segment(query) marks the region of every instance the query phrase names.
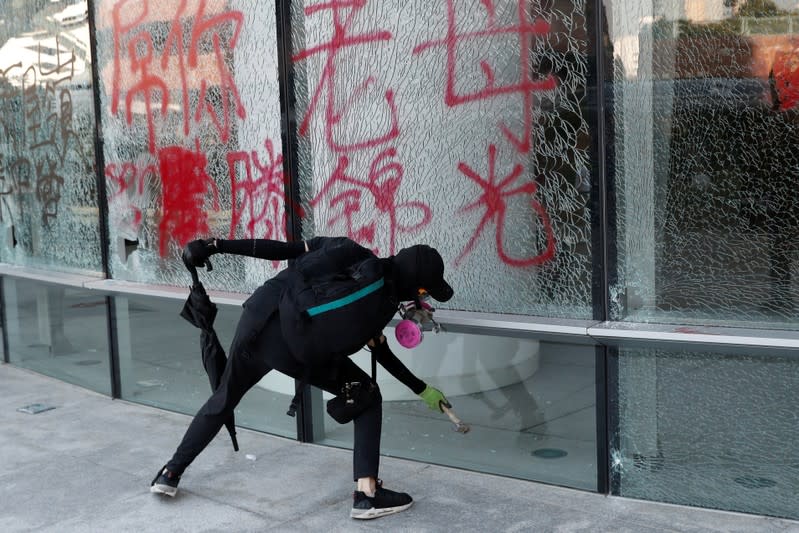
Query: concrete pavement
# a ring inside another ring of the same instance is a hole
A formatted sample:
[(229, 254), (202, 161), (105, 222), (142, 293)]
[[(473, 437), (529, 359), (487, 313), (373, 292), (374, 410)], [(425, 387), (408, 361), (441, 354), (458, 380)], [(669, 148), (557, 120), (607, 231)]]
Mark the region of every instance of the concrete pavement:
[[(82, 532), (215, 531), (238, 532), (254, 531), (313, 532), (375, 530), (429, 532), (454, 531), (475, 532), (799, 532), (799, 522), (765, 517), (632, 500), (391, 458), (382, 460), (381, 474), (387, 487), (408, 492), (416, 499), (413, 507), (406, 512), (366, 522), (349, 519), (351, 500), (351, 455), (350, 451), (301, 443), (240, 428), (239, 433), (240, 452), (234, 453), (224, 430), (184, 475), (177, 498), (171, 499), (149, 493), (149, 484), (157, 469), (167, 460), (191, 419), (187, 416), (117, 400), (7, 364), (0, 364), (0, 388), (3, 406), (0, 419), (0, 532)], [(34, 415), (18, 411), (19, 407), (42, 403), (55, 408)]]

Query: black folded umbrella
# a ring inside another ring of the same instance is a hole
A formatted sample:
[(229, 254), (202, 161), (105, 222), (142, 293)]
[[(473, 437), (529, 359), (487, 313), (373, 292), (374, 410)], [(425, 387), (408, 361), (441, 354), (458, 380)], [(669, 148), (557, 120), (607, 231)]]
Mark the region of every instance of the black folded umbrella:
[[(226, 365), (227, 359), (226, 354), (213, 328), (213, 323), (217, 314), (217, 306), (211, 301), (198, 277), (196, 269), (184, 256), (184, 262), (192, 275), (193, 283), (187, 300), (180, 314), (185, 319), (190, 323), (201, 330), (201, 340), (202, 362), (205, 370), (208, 375), (211, 387), (215, 391), (218, 387)], [(232, 413), (225, 425), (230, 435), (235, 452), (239, 450), (236, 436), (234, 416)]]

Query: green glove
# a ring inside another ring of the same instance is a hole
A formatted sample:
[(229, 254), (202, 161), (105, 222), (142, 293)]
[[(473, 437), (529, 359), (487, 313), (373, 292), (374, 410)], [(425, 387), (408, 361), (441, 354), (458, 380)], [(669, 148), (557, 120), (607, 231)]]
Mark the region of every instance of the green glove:
[(419, 395), (425, 402), (431, 410), (443, 412), (442, 405), (451, 408), (451, 405), (441, 391), (435, 388), (427, 386)]

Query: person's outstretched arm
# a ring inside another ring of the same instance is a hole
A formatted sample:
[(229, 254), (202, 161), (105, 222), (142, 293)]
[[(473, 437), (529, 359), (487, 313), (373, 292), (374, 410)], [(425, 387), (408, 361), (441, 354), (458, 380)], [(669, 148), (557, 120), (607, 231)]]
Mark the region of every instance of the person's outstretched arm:
[(399, 359), (391, 350), (386, 340), (385, 336), (381, 335), (380, 338), (369, 342), (369, 345), (377, 361), (396, 378), (424, 400), (430, 409), (443, 412), (442, 404), (450, 409), (451, 405), (441, 391), (428, 385), (412, 373)]
[(308, 250), (307, 244), (303, 241), (293, 242), (287, 242), (269, 239), (240, 239), (234, 240), (216, 239), (212, 239), (212, 246), (216, 246), (218, 253), (232, 254), (253, 257), (261, 259), (274, 260), (282, 260), (293, 259), (297, 257)]
[(184, 260), (196, 267), (203, 267), (211, 256), (220, 253), (240, 255), (270, 260), (282, 260), (293, 259), (310, 249), (306, 241), (289, 242), (267, 239), (251, 239), (229, 240), (214, 238), (194, 240), (187, 244), (183, 252)]
[(397, 379), (418, 395), (426, 388), (426, 383), (414, 375), (397, 357), (391, 350), (386, 340), (385, 336), (381, 335), (379, 340), (375, 339), (369, 342), (369, 346), (377, 361)]

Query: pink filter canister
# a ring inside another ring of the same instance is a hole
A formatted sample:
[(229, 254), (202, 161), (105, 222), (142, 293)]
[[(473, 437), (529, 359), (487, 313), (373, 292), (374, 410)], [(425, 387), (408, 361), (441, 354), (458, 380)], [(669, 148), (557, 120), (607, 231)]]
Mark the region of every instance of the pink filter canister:
[(408, 349), (413, 348), (419, 345), (422, 339), (423, 334), (418, 324), (411, 320), (405, 320), (399, 321), (399, 323), (395, 328), (395, 336), (400, 345)]

